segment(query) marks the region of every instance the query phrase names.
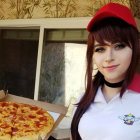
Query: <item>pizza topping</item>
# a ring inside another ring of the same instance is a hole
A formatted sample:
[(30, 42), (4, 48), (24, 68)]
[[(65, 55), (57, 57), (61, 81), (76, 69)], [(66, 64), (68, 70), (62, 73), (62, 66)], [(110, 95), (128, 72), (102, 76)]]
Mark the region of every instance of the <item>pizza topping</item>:
[(16, 112), (10, 112), (11, 115), (16, 115)]
[(24, 132), (35, 132), (32, 130), (27, 130)]
[(13, 123), (15, 122), (13, 118), (11, 121), (11, 124), (15, 124)]
[(12, 131), (7, 131), (4, 133), (11, 135), (12, 135)]
[(20, 110), (22, 111), (20, 112), (25, 113), (25, 110), (23, 109)]
[(42, 121), (47, 121), (47, 118), (45, 117), (40, 117), (39, 120)]
[(5, 129), (11, 127), (9, 125), (5, 123), (6, 124), (2, 124), (1, 123), (0, 128), (4, 128)]
[(37, 113), (38, 115), (42, 115), (44, 112), (41, 110), (37, 111)]
[(29, 125), (28, 124), (24, 124), (24, 127), (29, 127)]
[(14, 128), (13, 127), (12, 132), (16, 132), (20, 129), (17, 128)]
[(5, 102), (2, 102), (1, 106), (4, 107), (5, 106), (9, 106), (9, 104)]
[(38, 110), (38, 107), (30, 107), (31, 110)]
[(41, 125), (39, 121), (36, 121), (35, 124), (37, 127), (41, 127), (39, 126)]
[(25, 119), (22, 115), (21, 117), (20, 115), (19, 120), (25, 121)]
[(13, 106), (16, 108), (18, 108), (18, 104), (14, 103), (13, 102)]
[(29, 118), (36, 118), (36, 116), (30, 115), (29, 114)]

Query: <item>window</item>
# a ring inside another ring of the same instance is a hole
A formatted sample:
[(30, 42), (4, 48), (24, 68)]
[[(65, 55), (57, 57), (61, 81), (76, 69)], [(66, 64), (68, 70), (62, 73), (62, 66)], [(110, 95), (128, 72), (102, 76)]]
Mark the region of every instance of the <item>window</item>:
[(86, 45), (87, 35), (88, 34), (86, 30), (82, 29), (57, 29), (47, 30), (46, 28), (45, 33), (44, 44), (43, 46), (42, 53), (40, 78), (39, 87), (39, 100), (47, 101), (52, 103), (59, 104), (67, 105), (68, 104), (71, 97), (79, 96), (79, 94), (83, 93), (85, 88), (84, 87), (85, 64)]
[[(88, 34), (86, 30), (87, 23), (89, 22), (90, 18), (80, 18), (52, 19), (32, 19), (10, 20), (2, 20), (0, 23), (0, 28), (1, 52), (1, 66), (4, 76), (0, 80), (3, 78), (8, 86), (9, 93), (30, 98), (34, 98), (36, 100), (41, 100), (46, 101), (57, 104), (63, 104), (67, 105), (71, 97), (79, 96), (84, 90), (85, 58), (86, 42)], [(11, 80), (14, 76), (15, 80)], [(26, 87), (22, 85), (26, 85)]]
[(38, 49), (39, 33), (39, 29), (31, 30), (33, 29), (1, 29), (0, 32), (0, 43), (1, 41), (0, 50), (0, 89), (8, 90), (8, 92), (13, 94), (15, 95), (22, 96), (34, 99), (35, 79), (36, 73), (37, 57)]

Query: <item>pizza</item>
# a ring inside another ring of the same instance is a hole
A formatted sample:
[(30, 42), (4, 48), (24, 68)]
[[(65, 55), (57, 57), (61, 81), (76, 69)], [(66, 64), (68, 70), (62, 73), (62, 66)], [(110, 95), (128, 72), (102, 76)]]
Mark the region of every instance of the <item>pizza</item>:
[(45, 110), (39, 107), (31, 105), (21, 103), (11, 102), (0, 102), (0, 140), (38, 140), (38, 137), (41, 136), (42, 138), (49, 132), (50, 132), (53, 127), (54, 123), (54, 120), (52, 116)]

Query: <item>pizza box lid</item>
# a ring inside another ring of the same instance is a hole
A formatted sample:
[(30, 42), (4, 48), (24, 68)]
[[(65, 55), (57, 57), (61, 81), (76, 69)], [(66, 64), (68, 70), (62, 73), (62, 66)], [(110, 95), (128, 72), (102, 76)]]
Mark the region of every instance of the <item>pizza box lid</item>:
[[(40, 107), (44, 109), (50, 113), (54, 119), (55, 122), (53, 127), (51, 131), (48, 133), (46, 135), (43, 139), (39, 136), (38, 140), (47, 140), (51, 135), (54, 129), (58, 126), (61, 121), (65, 116), (67, 112), (68, 108), (62, 105), (51, 104), (51, 103), (40, 101), (27, 98), (14, 95), (10, 94), (7, 94), (5, 99), (4, 97), (3, 100), (0, 100), (1, 101), (10, 101), (15, 102), (28, 104), (33, 105)], [(5, 91), (0, 91), (3, 92)]]

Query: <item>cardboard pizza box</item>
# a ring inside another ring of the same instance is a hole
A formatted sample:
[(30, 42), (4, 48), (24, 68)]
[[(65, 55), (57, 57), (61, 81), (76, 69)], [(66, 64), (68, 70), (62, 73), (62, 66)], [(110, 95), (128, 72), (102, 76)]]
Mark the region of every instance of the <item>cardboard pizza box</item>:
[(39, 136), (38, 140), (47, 140), (51, 135), (53, 131), (58, 125), (65, 116), (67, 112), (68, 108), (64, 106), (60, 105), (53, 104), (41, 101), (39, 101), (27, 98), (14, 95), (10, 94), (7, 94), (5, 98), (2, 99), (4, 100), (0, 100), (1, 101), (9, 101), (23, 103), (37, 106), (42, 108), (49, 112), (51, 114), (55, 121), (54, 125), (51, 131), (48, 133), (46, 135), (43, 139)]

